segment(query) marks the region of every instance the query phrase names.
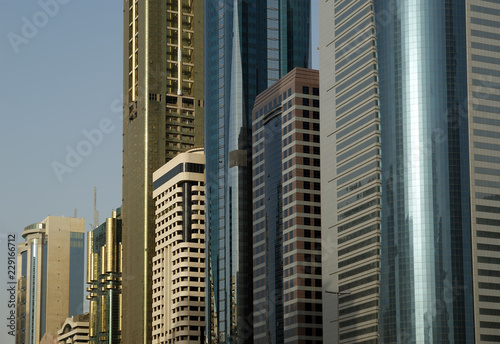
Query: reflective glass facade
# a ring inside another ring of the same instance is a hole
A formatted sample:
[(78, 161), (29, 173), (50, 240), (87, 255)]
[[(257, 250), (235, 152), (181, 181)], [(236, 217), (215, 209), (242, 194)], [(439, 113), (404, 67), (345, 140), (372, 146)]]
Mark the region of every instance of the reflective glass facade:
[(428, 0), (406, 1), (374, 0), (375, 7), (378, 59), (382, 144), (382, 256), (380, 320), (380, 343), (474, 343), (470, 223), (470, 191), (469, 177), (465, 0), (432, 1)]
[(81, 263), (85, 260), (84, 239), (84, 233), (71, 232), (70, 235), (70, 253), (69, 272), (70, 276), (69, 295), (68, 317), (74, 316), (83, 313), (83, 302), (81, 294), (82, 290), (82, 286), (84, 283), (84, 277), (85, 273), (83, 264)]
[[(251, 110), (256, 96), (289, 70), (282, 70), (278, 63), (272, 63), (280, 60), (282, 51), (279, 42), (285, 38), (309, 48), (309, 18), (310, 6), (308, 1), (294, 1), (297, 5), (304, 4), (307, 15), (295, 16), (288, 22), (292, 10), (287, 10), (286, 15), (280, 11), (282, 1), (248, 0), (210, 0), (205, 2), (205, 131), (207, 200), (207, 250), (208, 288), (211, 292), (207, 302), (207, 332), (211, 342), (228, 343), (243, 343), (252, 342), (252, 282), (251, 177)], [(295, 61), (291, 49), (287, 49), (287, 66), (309, 66), (309, 51), (305, 52), (300, 61)], [(295, 26), (304, 28), (300, 37), (293, 37)], [(287, 30), (278, 29), (287, 18)]]
[(87, 264), (86, 279), (89, 304), (89, 344), (106, 343), (121, 343), (122, 337), (122, 253), (122, 230), (121, 207), (117, 211), (113, 211), (111, 218), (107, 218), (105, 222), (87, 233)]

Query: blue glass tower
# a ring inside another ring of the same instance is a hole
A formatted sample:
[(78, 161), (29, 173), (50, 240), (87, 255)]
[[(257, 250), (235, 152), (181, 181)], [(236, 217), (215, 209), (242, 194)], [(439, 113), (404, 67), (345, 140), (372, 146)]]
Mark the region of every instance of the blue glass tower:
[(268, 87), (294, 67), (309, 67), (310, 55), (310, 1), (304, 0), (289, 1), (269, 0), (207, 0), (205, 4), (205, 117), (207, 246), (207, 287), (210, 293), (207, 303), (207, 335), (213, 343), (252, 343), (252, 236), (251, 169), (251, 111), (256, 95)]
[(381, 343), (474, 343), (474, 338), (471, 243), (468, 117), (465, 0), (436, 1), (432, 0), (400, 1), (374, 0), (375, 7), (378, 59), (382, 145), (382, 251), (379, 331)]

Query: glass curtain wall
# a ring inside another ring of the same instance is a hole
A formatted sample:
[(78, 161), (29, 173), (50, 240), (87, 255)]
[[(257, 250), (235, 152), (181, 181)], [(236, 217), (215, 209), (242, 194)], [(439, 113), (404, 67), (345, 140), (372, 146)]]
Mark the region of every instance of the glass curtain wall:
[[(205, 128), (207, 211), (207, 288), (210, 292), (207, 302), (207, 335), (213, 343), (243, 343), (252, 342), (252, 228), (251, 177), (251, 111), (255, 97), (292, 68), (309, 66), (309, 51), (303, 53), (300, 61), (294, 61), (293, 50), (287, 50), (287, 70), (281, 70), (279, 61), (282, 57), (283, 50), (277, 50), (284, 34), (279, 28), (283, 19), (280, 9), (283, 1), (261, 0), (207, 0), (205, 5)], [(290, 37), (295, 31), (287, 31), (285, 38), (309, 49), (310, 23), (310, 1), (299, 0), (287, 3), (307, 3), (307, 15), (295, 16), (286, 28), (305, 28), (300, 37)]]
[(465, 0), (448, 0), (444, 1), (422, 0), (411, 1), (377, 0), (375, 6), (379, 75), (382, 143), (383, 199), (381, 300), (380, 311), (380, 343), (473, 343), (473, 324), (469, 204), (468, 144), (466, 65), (466, 43)]

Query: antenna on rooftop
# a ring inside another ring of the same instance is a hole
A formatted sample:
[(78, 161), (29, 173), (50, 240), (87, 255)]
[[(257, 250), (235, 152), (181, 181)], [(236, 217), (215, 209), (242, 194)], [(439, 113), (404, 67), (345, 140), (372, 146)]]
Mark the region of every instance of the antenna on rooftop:
[(98, 212), (96, 207), (97, 201), (97, 191), (95, 186), (94, 189), (94, 223), (93, 228), (97, 228), (99, 225), (99, 212)]

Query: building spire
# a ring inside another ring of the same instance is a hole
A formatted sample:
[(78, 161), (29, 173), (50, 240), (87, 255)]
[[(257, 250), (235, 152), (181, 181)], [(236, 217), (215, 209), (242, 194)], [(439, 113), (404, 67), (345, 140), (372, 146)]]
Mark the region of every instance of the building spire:
[(97, 193), (96, 187), (94, 185), (94, 207), (93, 214), (94, 220), (93, 227), (94, 229), (98, 227), (99, 225), (99, 213), (96, 207)]

